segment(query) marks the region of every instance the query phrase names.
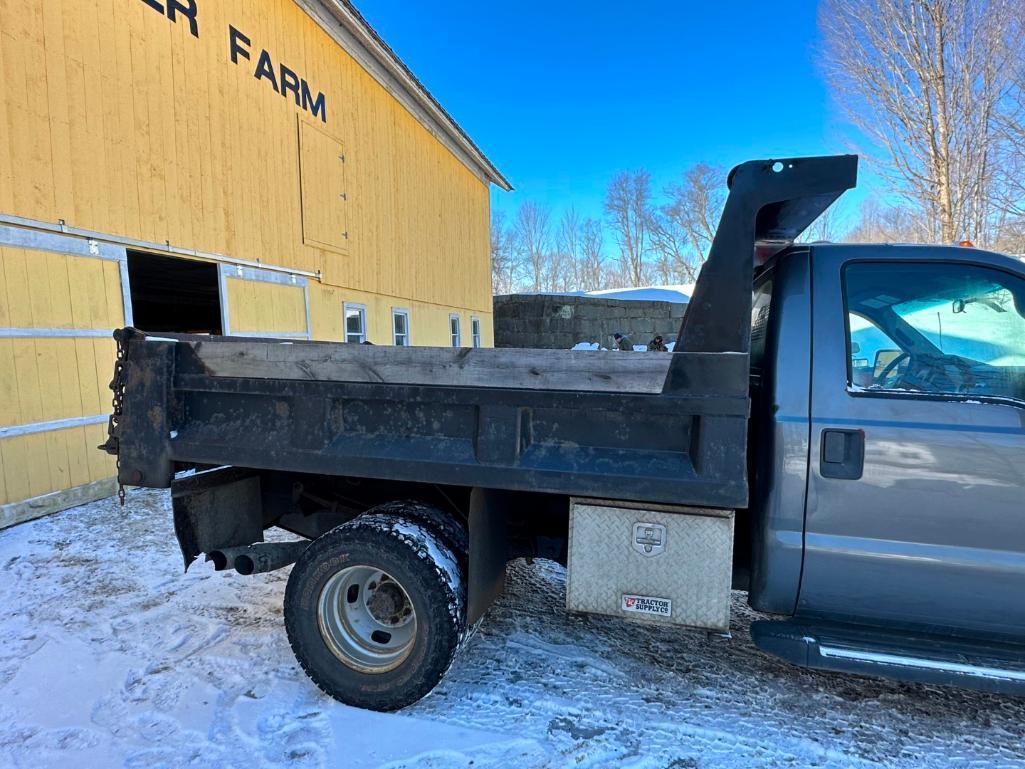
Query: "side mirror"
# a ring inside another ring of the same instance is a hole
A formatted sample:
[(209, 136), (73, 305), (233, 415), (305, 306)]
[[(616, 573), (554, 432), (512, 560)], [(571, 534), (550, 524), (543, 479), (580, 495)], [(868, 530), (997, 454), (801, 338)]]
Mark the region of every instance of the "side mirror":
[(852, 356), (856, 355), (861, 352), (860, 344), (852, 341), (851, 346), (850, 352)]

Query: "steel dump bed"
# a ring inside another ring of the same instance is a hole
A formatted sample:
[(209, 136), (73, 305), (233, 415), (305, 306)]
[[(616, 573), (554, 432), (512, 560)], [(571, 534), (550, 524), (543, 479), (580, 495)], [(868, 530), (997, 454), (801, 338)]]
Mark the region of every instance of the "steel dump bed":
[[(652, 353), (487, 349), (405, 348), (223, 337), (149, 336), (131, 328), (117, 332), (123, 355), (125, 394), (118, 427), (121, 478), (132, 485), (167, 487), (176, 463), (238, 466), (299, 472), (729, 507), (746, 504), (745, 440), (748, 409), (748, 357), (741, 353)], [(671, 361), (684, 375), (680, 384), (664, 390)]]
[(384, 347), (325, 342), (151, 334), (130, 328), (117, 331), (119, 361), (113, 384), (116, 402), (106, 449), (119, 457), (119, 481), (129, 485), (167, 487), (176, 469), (202, 464), (496, 489), (550, 492), (578, 496), (729, 508), (746, 506), (748, 493), (746, 466), (752, 273), (758, 254), (783, 248), (856, 180), (855, 156), (748, 162), (734, 169), (722, 221), (695, 290), (674, 353)]

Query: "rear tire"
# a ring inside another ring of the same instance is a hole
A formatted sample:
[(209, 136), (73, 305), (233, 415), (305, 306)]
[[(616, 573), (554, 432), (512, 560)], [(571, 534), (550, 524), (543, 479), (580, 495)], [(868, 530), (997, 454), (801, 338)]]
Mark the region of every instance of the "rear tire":
[(291, 571), (285, 594), (284, 613), (289, 642), (302, 668), (324, 692), (346, 704), (379, 711), (397, 710), (422, 698), (434, 688), (447, 671), (466, 633), (465, 553), (453, 552), (458, 545), (457, 530), (438, 525), (449, 517), (428, 506), (404, 502), (383, 504), (317, 538), (303, 553)]

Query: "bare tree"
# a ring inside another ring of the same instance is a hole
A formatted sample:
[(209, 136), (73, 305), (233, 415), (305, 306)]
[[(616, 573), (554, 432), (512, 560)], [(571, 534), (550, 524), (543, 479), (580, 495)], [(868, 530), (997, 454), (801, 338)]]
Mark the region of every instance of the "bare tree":
[(699, 162), (686, 170), (679, 181), (665, 188), (666, 203), (659, 208), (655, 217), (652, 235), (655, 250), (659, 253), (659, 268), (665, 283), (694, 282), (708, 252), (725, 204), (727, 192), (726, 182), (727, 174), (724, 169)]
[(588, 291), (599, 290), (607, 287), (605, 258), (603, 250), (604, 246), (604, 235), (601, 221), (589, 217), (583, 223), (581, 227), (580, 247), (581, 251), (579, 270), (580, 281), (579, 288)]
[(651, 237), (653, 261), (652, 269), (655, 282), (660, 285), (670, 285), (678, 282), (675, 266), (683, 263), (682, 256), (678, 249), (679, 241), (676, 230), (672, 222), (666, 219), (659, 208), (653, 212), (651, 227)]
[(555, 291), (565, 291), (577, 289), (579, 282), (579, 256), (581, 233), (581, 220), (574, 207), (570, 207), (565, 211), (560, 219), (556, 235), (556, 253), (551, 265), (550, 288)]
[(519, 268), (514, 240), (514, 235), (510, 227), (506, 223), (505, 211), (493, 210), (491, 218), (490, 241), (493, 294), (504, 294), (513, 292), (516, 287)]
[(932, 238), (929, 228), (922, 218), (919, 212), (911, 210), (905, 205), (885, 204), (876, 197), (870, 197), (862, 203), (859, 213), (859, 220), (847, 233), (844, 239), (848, 242), (859, 243), (909, 243), (930, 242)]
[(815, 242), (819, 241), (834, 242), (839, 242), (846, 239), (846, 231), (840, 210), (837, 206), (833, 205), (825, 210), (800, 236), (799, 240), (803, 242)]
[(534, 292), (541, 292), (546, 286), (550, 272), (549, 264), (551, 233), (550, 223), (551, 213), (549, 208), (527, 200), (519, 206), (513, 228), (517, 250), (523, 261), (527, 279)]
[(993, 206), (999, 136), (996, 126), (1007, 94), (1011, 55), (1022, 43), (1009, 38), (1015, 13), (1021, 14), (1023, 0), (822, 0), (819, 17), (824, 40), (825, 68), (837, 98), (853, 124), (881, 150), (881, 166), (898, 191), (922, 211), (932, 237), (948, 243), (964, 237), (983, 241)]
[[(1001, 116), (1000, 128), (1002, 137), (1007, 141), (1002, 147), (1003, 151), (997, 164), (1002, 183), (999, 188), (998, 204), (1000, 212), (996, 238), (992, 245), (1010, 253), (1025, 254), (1025, 44), (1017, 48), (1012, 64), (1012, 77), (1006, 107)], [(1012, 38), (1020, 41), (1025, 33), (1025, 12), (1016, 17)]]
[(651, 206), (650, 175), (647, 171), (641, 170), (633, 172), (619, 172), (611, 181), (606, 194), (605, 211), (619, 249), (619, 257), (624, 279), (631, 286), (642, 286), (647, 276), (647, 261), (652, 214)]

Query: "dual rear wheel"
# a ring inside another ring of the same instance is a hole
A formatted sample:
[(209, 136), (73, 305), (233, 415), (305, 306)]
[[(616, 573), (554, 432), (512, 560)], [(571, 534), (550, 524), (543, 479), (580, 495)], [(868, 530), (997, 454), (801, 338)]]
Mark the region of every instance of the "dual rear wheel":
[(399, 709), (422, 698), (436, 686), (449, 667), (466, 633), (466, 531), (456, 520), (434, 508), (419, 503), (397, 502), (381, 505), (317, 538), (303, 553), (294, 566), (287, 584), (284, 607), (286, 628), (292, 649), (305, 672), (324, 692), (349, 705), (383, 711)]

